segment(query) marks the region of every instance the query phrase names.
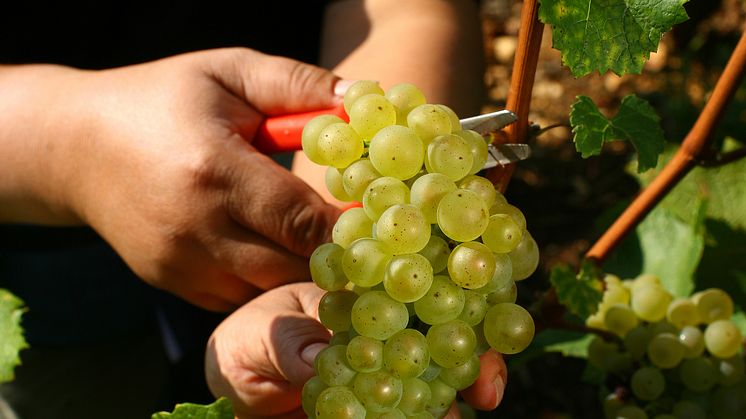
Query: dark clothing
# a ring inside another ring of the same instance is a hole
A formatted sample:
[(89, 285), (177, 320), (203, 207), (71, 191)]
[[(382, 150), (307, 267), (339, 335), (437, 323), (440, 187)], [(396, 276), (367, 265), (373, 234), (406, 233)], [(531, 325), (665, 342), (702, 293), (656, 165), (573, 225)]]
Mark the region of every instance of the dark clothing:
[[(90, 228), (58, 228), (23, 225), (0, 225), (0, 288), (7, 288), (25, 301), (29, 309), (22, 322), (31, 348), (22, 352), (23, 365), (16, 370), (17, 380), (0, 388), (22, 419), (51, 418), (133, 418), (160, 409), (171, 409), (176, 401), (206, 402), (211, 398), (203, 381), (202, 359), (207, 336), (223, 316), (206, 312), (140, 282), (108, 244)], [(16, 2), (11, 13), (7, 4), (0, 14), (0, 64), (25, 63), (53, 63), (88, 69), (101, 69), (144, 62), (184, 52), (228, 46), (244, 46), (272, 54), (289, 56), (307, 62), (316, 62), (324, 2), (316, 0), (295, 1), (188, 2), (183, 1), (117, 2), (116, 6), (98, 1), (48, 2)], [(115, 405), (105, 412), (85, 408), (87, 399), (92, 408), (96, 399), (141, 404), (138, 415)], [(163, 346), (164, 337), (173, 344)]]

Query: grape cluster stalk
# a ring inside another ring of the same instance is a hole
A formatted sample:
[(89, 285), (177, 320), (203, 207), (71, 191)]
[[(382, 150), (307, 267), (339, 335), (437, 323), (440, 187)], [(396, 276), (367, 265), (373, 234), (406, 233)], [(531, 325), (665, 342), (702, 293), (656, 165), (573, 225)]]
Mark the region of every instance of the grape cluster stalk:
[(590, 363), (610, 374), (617, 387), (604, 399), (605, 417), (617, 419), (728, 419), (743, 418), (746, 413), (746, 382), (744, 378), (743, 337), (739, 329), (732, 320), (734, 305), (729, 295), (721, 289), (712, 288), (697, 292), (687, 298), (674, 298), (662, 285), (658, 276), (643, 274), (634, 279), (623, 280), (608, 274), (605, 279), (606, 288), (598, 311), (586, 320), (588, 327), (607, 331), (619, 339), (609, 340), (596, 336), (590, 345), (588, 354)]
[(443, 418), (457, 396), (457, 392), (472, 385), (480, 373), (479, 356), (490, 348), (505, 354), (519, 353), (529, 345), (534, 336), (534, 323), (529, 313), (516, 303), (516, 282), (531, 276), (539, 262), (538, 246), (526, 228), (526, 219), (480, 172), (488, 157), (487, 141), (477, 132), (462, 129), (457, 115), (447, 106), (427, 103), (424, 94), (413, 84), (402, 83), (385, 91), (374, 81), (359, 81), (350, 87), (343, 100), (349, 123), (333, 115), (318, 116), (305, 126), (302, 137), (304, 153), (315, 163), (328, 166), (325, 177), (327, 189), (338, 200), (363, 203), (342, 213), (333, 229), (333, 242), (320, 245), (310, 257), (311, 279), (326, 292), (319, 303), (319, 319), (333, 334), (329, 346), (318, 354), (314, 364), (316, 375), (307, 382), (302, 391), (302, 406), (309, 418)]

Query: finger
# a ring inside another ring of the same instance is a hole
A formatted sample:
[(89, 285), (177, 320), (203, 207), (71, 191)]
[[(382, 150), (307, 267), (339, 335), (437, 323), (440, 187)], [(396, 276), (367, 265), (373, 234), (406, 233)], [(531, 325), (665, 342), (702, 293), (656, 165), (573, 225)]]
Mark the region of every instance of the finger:
[(502, 355), (491, 349), (480, 356), (480, 374), (475, 383), (466, 389), (461, 391), (462, 396), (472, 407), (482, 410), (491, 410), (497, 407), (502, 399), (507, 381), (507, 369)]
[(234, 159), (233, 167), (246, 169), (234, 171), (233, 190), (230, 190), (227, 205), (231, 218), (248, 229), (257, 232), (282, 247), (300, 256), (308, 257), (321, 244), (330, 241), (331, 231), (340, 213), (339, 209), (327, 203), (306, 184), (266, 156), (256, 152), (251, 146), (242, 142), (234, 142), (233, 146), (244, 150), (237, 150), (231, 154)]
[(276, 115), (320, 109), (332, 107), (341, 103), (342, 98), (334, 93), (335, 86), (339, 78), (328, 70), (288, 58), (263, 54), (252, 50), (240, 48), (232, 48), (214, 51), (206, 62), (208, 73), (215, 78), (232, 93), (239, 97), (265, 115)]

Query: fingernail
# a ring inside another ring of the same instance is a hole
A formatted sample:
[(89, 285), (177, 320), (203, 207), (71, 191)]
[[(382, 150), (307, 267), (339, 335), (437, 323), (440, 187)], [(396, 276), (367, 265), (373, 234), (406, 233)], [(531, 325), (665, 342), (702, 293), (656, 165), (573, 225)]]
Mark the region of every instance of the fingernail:
[(355, 83), (355, 81), (353, 80), (340, 79), (335, 83), (333, 91), (335, 95), (339, 97), (343, 97), (346, 92), (351, 85)]
[(504, 394), (505, 387), (505, 383), (502, 376), (498, 375), (493, 382), (495, 387), (495, 391), (496, 399), (495, 407), (496, 407), (500, 404)]
[(313, 367), (315, 359), (318, 353), (329, 345), (325, 343), (318, 342), (309, 345), (301, 351), (301, 359), (309, 365)]

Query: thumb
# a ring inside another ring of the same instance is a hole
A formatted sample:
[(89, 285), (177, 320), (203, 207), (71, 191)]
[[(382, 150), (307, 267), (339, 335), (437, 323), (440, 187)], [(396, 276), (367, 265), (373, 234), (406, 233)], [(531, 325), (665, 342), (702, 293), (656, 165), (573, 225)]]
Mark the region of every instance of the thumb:
[(265, 115), (278, 115), (330, 108), (342, 103), (344, 90), (348, 83), (338, 83), (340, 79), (328, 70), (285, 57), (274, 56), (243, 48), (231, 48), (216, 51), (216, 57), (210, 57), (210, 71), (227, 89)]

